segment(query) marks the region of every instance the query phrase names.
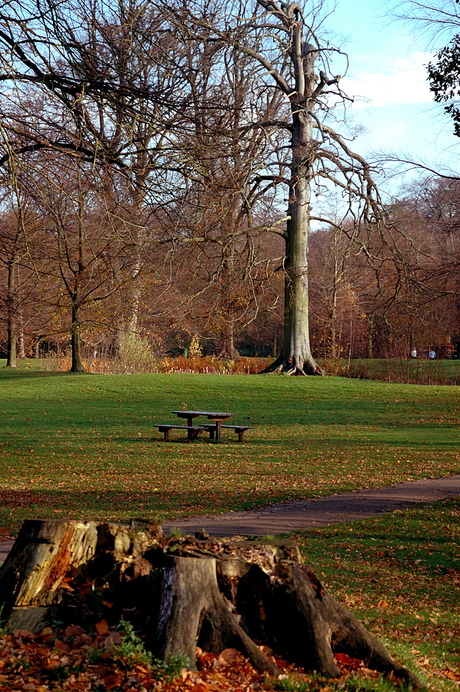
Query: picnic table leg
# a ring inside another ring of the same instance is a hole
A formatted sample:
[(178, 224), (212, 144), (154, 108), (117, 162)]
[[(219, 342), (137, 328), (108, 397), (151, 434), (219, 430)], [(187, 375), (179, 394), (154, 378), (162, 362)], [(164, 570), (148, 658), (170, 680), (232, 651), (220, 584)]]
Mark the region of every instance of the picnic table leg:
[(220, 441), (221, 439), (221, 429), (222, 421), (218, 420), (216, 420), (216, 430), (215, 428), (216, 441)]
[[(196, 435), (194, 435), (194, 431), (190, 430), (188, 430), (187, 433), (187, 437), (190, 441), (191, 440), (196, 438)], [(187, 426), (190, 427), (188, 428), (193, 427), (193, 416), (188, 416), (187, 419)]]

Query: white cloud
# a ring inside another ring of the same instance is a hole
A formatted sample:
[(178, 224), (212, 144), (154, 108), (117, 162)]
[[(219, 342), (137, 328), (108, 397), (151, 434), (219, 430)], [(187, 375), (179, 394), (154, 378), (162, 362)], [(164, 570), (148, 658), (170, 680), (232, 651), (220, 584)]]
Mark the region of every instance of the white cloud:
[(400, 104), (410, 104), (432, 102), (432, 97), (427, 80), (426, 66), (432, 57), (429, 53), (415, 52), (404, 57), (385, 54), (359, 55), (354, 56), (352, 68), (347, 76), (343, 78), (341, 85), (346, 93), (356, 98), (355, 104), (359, 107), (367, 107), (371, 105), (376, 107)]

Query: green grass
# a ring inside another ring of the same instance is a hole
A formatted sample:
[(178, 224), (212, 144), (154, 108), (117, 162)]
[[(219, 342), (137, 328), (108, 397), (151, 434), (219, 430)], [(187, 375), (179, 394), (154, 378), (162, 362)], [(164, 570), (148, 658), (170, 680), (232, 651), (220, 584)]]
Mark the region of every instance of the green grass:
[(460, 359), (448, 359), (432, 360), (427, 358), (416, 359), (392, 358), (390, 359), (373, 359), (351, 360), (349, 364), (346, 359), (322, 363), (327, 371), (342, 375), (366, 379), (375, 379), (390, 382), (399, 382), (417, 384), (423, 384), (460, 385)]
[[(337, 378), (304, 378), (198, 375), (77, 375), (39, 370), (33, 361), (15, 371), (0, 367), (1, 430), (0, 434), (0, 529), (16, 533), (24, 517), (76, 517), (123, 520), (135, 515), (160, 519), (200, 512), (233, 510), (265, 503), (460, 472), (459, 436), (460, 404), (457, 387), (419, 386)], [(460, 580), (460, 501), (451, 500), (361, 522), (308, 531), (293, 536), (302, 543), (307, 560), (338, 598), (347, 604), (401, 661), (429, 683), (432, 690), (451, 692), (460, 686), (445, 675), (460, 668), (460, 616), (458, 607)], [(151, 424), (175, 420), (170, 411), (177, 408), (206, 408), (234, 411), (236, 422), (251, 421), (246, 444), (238, 445), (232, 432), (218, 446), (204, 437), (187, 444), (180, 433), (168, 444)], [(395, 688), (387, 683), (358, 678), (347, 683), (319, 681), (305, 689), (383, 692)]]
[[(0, 528), (15, 533), (25, 517), (64, 517), (124, 520), (132, 516), (163, 519), (203, 512), (221, 512), (286, 500), (460, 472), (459, 436), (460, 404), (457, 387), (400, 385), (340, 378), (287, 378), (283, 376), (233, 376), (178, 374), (118, 375), (83, 375), (40, 371), (32, 361), (13, 371), (0, 366), (1, 425), (0, 430)], [(184, 441), (182, 432), (173, 434), (174, 441), (166, 444), (152, 424), (175, 421), (172, 410), (184, 408), (227, 410), (235, 413), (234, 421), (254, 426), (241, 446), (229, 432), (221, 444), (212, 444), (205, 435), (190, 444)]]
[[(336, 598), (344, 602), (372, 633), (385, 643), (396, 658), (414, 672), (433, 690), (449, 692), (460, 689), (460, 498), (423, 506), (373, 519), (307, 531), (290, 535), (300, 544), (307, 563), (314, 569)], [(381, 690), (378, 686), (369, 689)]]

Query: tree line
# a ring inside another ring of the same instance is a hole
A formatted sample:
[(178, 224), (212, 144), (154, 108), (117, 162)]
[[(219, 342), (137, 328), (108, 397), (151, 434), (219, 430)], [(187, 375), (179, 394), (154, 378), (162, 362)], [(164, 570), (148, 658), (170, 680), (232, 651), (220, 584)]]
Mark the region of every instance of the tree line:
[(439, 347), (460, 337), (458, 295), (458, 211), (460, 186), (457, 180), (426, 177), (402, 193), (399, 200), (384, 205), (374, 180), (374, 168), (352, 148), (354, 133), (345, 120), (349, 102), (334, 71), (346, 72), (346, 56), (322, 36), (322, 4), (278, 3), (274, 0), (145, 2), (140, 0), (10, 0), (0, 11), (0, 189), (1, 201), (0, 302), (1, 336), (9, 367), (15, 367), (18, 358), (46, 351), (72, 352), (72, 371), (83, 370), (83, 357), (127, 355), (134, 349), (153, 354), (191, 348), (235, 359), (239, 353), (275, 356), (271, 369), (294, 374), (322, 373), (316, 358), (394, 356), (413, 348)]

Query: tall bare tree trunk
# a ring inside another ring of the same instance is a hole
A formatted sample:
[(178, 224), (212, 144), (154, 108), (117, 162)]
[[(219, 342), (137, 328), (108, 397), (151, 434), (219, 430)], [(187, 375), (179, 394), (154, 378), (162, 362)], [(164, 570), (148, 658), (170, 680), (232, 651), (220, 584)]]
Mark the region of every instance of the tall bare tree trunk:
[(309, 327), (308, 255), (308, 245), (310, 229), (310, 183), (312, 176), (313, 146), (312, 127), (312, 117), (293, 103), (292, 161), (289, 194), (288, 219), (286, 236), (284, 341), (281, 353), (275, 362), (267, 371), (283, 371), (289, 374), (323, 374), (312, 355), (310, 344)]
[(316, 154), (313, 136), (313, 115), (315, 87), (317, 79), (314, 68), (318, 53), (314, 46), (304, 41), (302, 33), (303, 25), (298, 3), (292, 3), (287, 11), (286, 20), (289, 24), (292, 37), (290, 55), (295, 77), (295, 87), (289, 95), (291, 104), (292, 124), (291, 150), (292, 154), (289, 187), (288, 219), (286, 232), (285, 285), (285, 305), (284, 342), (280, 356), (265, 372), (282, 371), (288, 374), (325, 374), (313, 358), (310, 345), (309, 326), (308, 248), (310, 228), (311, 196), (310, 186), (313, 175), (313, 166)]
[(371, 359), (373, 358), (373, 340), (374, 320), (374, 316), (373, 314), (369, 317), (368, 326), (368, 358)]
[(234, 251), (232, 247), (229, 251), (228, 256), (224, 259), (223, 266), (220, 277), (220, 293), (219, 298), (220, 306), (220, 310), (224, 320), (220, 331), (219, 338), (218, 357), (225, 358), (235, 359), (239, 357), (239, 353), (235, 347), (234, 342), (234, 319), (232, 305), (232, 281), (233, 269)]
[(23, 313), (21, 308), (18, 312), (19, 328), (18, 334), (19, 354), (19, 359), (25, 359), (26, 355), (25, 348), (25, 341), (24, 330)]
[(81, 336), (80, 331), (79, 308), (80, 308), (77, 296), (75, 296), (72, 306), (71, 342), (71, 355), (72, 359), (71, 366), (71, 372), (83, 372), (85, 371), (81, 355)]
[[(222, 266), (219, 278), (219, 309), (223, 318), (223, 322), (219, 337), (219, 345), (217, 353), (219, 357), (226, 358), (235, 359), (239, 357), (239, 353), (235, 347), (234, 342), (234, 335), (235, 319), (234, 321), (233, 286), (234, 254), (235, 250), (234, 245), (224, 248), (224, 257), (222, 261)], [(230, 237), (235, 233), (238, 223), (239, 201), (239, 197), (235, 196), (230, 205), (229, 211), (223, 222), (225, 229), (223, 229), (223, 237)]]
[(74, 272), (74, 289), (72, 293), (71, 332), (71, 341), (72, 355), (71, 372), (84, 372), (84, 368), (81, 356), (80, 310), (81, 306), (81, 281), (83, 273), (85, 269), (86, 240), (84, 218), (84, 200), (81, 188), (81, 174), (80, 165), (77, 163), (78, 179), (78, 191), (79, 195), (78, 204), (78, 267), (77, 272)]
[(16, 262), (16, 257), (14, 254), (8, 264), (8, 292), (7, 301), (8, 323), (7, 361), (7, 367), (13, 368), (17, 368), (17, 355), (16, 346), (17, 342), (16, 319), (16, 303), (15, 294), (16, 284), (15, 280)]

